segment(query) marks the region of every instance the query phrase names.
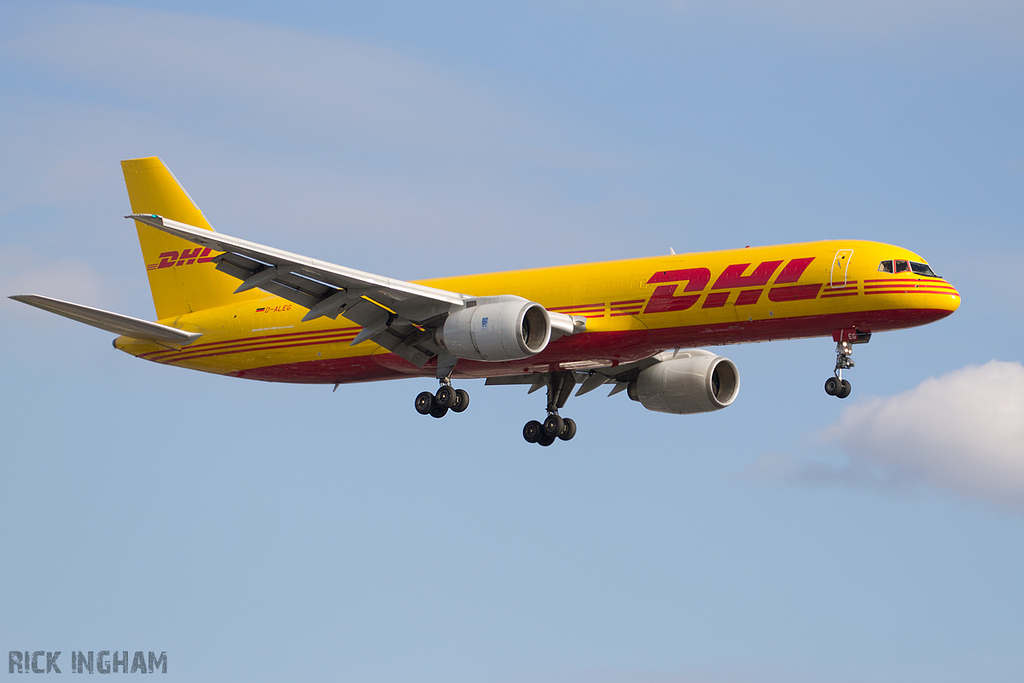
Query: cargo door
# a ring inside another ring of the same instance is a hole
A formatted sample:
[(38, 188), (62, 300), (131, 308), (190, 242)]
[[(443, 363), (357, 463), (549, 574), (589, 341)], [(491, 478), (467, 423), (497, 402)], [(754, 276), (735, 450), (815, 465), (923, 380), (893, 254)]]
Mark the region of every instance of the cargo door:
[(834, 258), (831, 270), (830, 284), (831, 288), (841, 288), (846, 286), (847, 282), (847, 275), (853, 251), (852, 249), (839, 249)]

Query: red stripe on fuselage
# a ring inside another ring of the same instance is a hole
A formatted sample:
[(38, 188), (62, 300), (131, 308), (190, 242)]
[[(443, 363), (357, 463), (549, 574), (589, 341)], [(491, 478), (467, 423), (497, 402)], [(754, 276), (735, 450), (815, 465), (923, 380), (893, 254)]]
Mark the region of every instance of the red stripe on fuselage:
[(305, 341), (299, 342), (293, 341), (270, 345), (266, 345), (250, 348), (214, 351), (207, 353), (194, 354), (185, 357), (181, 357), (164, 359), (159, 359), (155, 362), (168, 363), (174, 363), (193, 360), (210, 357), (243, 353), (247, 353), (260, 352), (270, 350), (290, 348), (296, 348), (314, 345), (322, 345), (334, 343), (342, 343), (346, 341), (351, 341), (353, 337), (349, 337), (344, 339), (318, 339), (311, 341)]
[(290, 343), (298, 341), (328, 344), (349, 341), (356, 336), (356, 331), (351, 328), (342, 331), (324, 332), (294, 333), (287, 335), (271, 335), (249, 339), (239, 339), (223, 342), (210, 343), (199, 347), (185, 347), (180, 350), (159, 351), (140, 354), (140, 358), (161, 362), (175, 362), (188, 359), (213, 355), (224, 355), (271, 348), (281, 348), (280, 343)]
[(887, 287), (889, 288), (865, 290), (865, 294), (905, 293), (949, 295), (955, 296), (960, 293), (955, 290), (936, 289), (930, 288), (898, 287)]
[(890, 289), (908, 289), (912, 288), (933, 290), (934, 291), (953, 292), (957, 291), (954, 287), (948, 286), (923, 284), (903, 283), (890, 283), (888, 284), (881, 284), (865, 285), (865, 290)]
[(169, 354), (185, 352), (191, 352), (201, 349), (206, 350), (218, 347), (231, 346), (244, 343), (260, 343), (287, 338), (318, 335), (355, 334), (362, 328), (357, 326), (348, 326), (348, 327), (311, 331), (306, 331), (263, 335), (241, 338), (233, 338), (228, 340), (215, 342), (202, 342), (188, 346), (180, 350), (164, 350), (148, 352), (138, 357), (148, 359), (152, 356), (162, 354)]
[[(891, 309), (787, 318), (772, 318), (763, 320), (664, 328), (647, 331), (623, 331), (579, 334), (554, 341), (539, 355), (525, 360), (497, 363), (460, 360), (455, 368), (454, 377), (466, 378), (521, 374), (542, 367), (557, 369), (559, 364), (599, 359), (614, 364), (640, 360), (663, 350), (812, 337), (830, 337), (833, 330), (854, 328), (866, 332), (878, 332), (924, 325), (948, 316), (952, 311), (942, 309)], [(369, 356), (338, 359), (320, 359), (231, 372), (233, 376), (259, 380), (299, 383), (348, 383), (416, 376), (433, 377), (435, 373), (433, 361), (421, 369), (388, 352)]]

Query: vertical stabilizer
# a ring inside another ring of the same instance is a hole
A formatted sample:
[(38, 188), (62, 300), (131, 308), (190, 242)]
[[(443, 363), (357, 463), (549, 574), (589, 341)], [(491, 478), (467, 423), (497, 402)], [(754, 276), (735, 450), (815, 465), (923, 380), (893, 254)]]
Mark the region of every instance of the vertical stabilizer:
[[(237, 295), (233, 293), (239, 284), (237, 280), (216, 270), (211, 260), (217, 253), (140, 223), (135, 222), (158, 319), (173, 318), (187, 313), (220, 306), (234, 300), (259, 298), (266, 294), (255, 290)], [(158, 157), (122, 160), (122, 168), (133, 213), (154, 214), (213, 231), (212, 227), (189, 196)]]

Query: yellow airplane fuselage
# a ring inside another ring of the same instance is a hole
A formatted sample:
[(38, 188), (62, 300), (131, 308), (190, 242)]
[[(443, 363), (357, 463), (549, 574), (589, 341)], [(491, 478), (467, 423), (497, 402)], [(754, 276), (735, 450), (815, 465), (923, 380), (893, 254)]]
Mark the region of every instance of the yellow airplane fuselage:
[[(841, 330), (877, 332), (921, 325), (943, 318), (959, 308), (960, 293), (944, 279), (907, 272), (880, 272), (879, 263), (893, 259), (924, 262), (919, 256), (903, 248), (870, 241), (834, 240), (453, 277), (420, 282), (431, 287), (478, 296), (518, 295), (553, 311), (586, 318), (586, 332), (553, 340), (541, 354), (523, 360), (500, 363), (459, 360), (454, 377), (482, 377), (603, 367), (639, 360), (668, 349), (836, 335)], [(163, 324), (203, 334), (196, 343), (178, 349), (120, 336), (114, 345), (127, 353), (156, 362), (250, 379), (308, 383), (345, 383), (413, 376), (434, 376), (435, 361), (420, 368), (369, 341), (350, 346), (360, 328), (342, 317), (301, 321), (308, 310), (278, 297), (249, 298), (159, 321)], [(167, 268), (214, 268), (212, 262), (170, 263)]]

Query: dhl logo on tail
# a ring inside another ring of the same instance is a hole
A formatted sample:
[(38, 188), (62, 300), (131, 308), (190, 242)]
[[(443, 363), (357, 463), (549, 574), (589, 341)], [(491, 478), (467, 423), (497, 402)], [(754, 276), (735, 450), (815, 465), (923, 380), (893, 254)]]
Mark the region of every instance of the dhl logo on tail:
[(180, 251), (170, 251), (159, 253), (161, 259), (160, 263), (146, 264), (147, 270), (152, 270), (191, 265), (198, 263), (207, 263), (212, 261), (215, 256), (211, 256), (212, 250), (209, 248), (198, 247), (193, 249), (184, 249)]

